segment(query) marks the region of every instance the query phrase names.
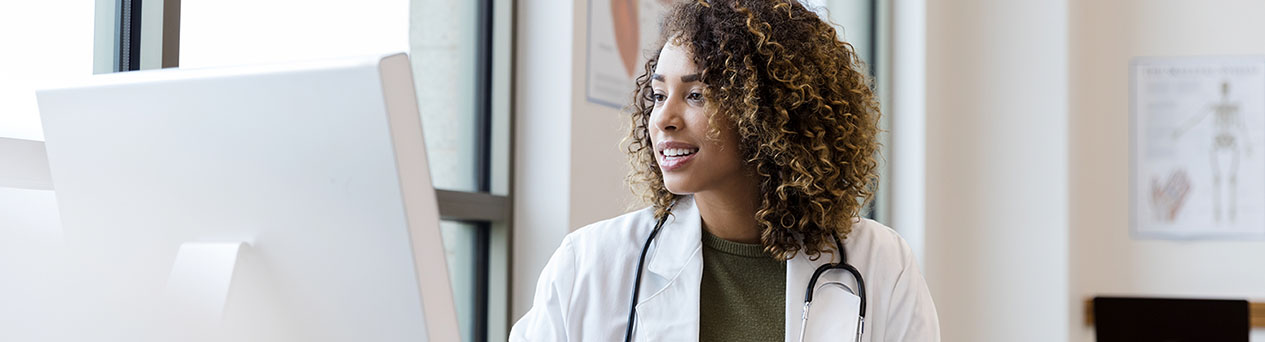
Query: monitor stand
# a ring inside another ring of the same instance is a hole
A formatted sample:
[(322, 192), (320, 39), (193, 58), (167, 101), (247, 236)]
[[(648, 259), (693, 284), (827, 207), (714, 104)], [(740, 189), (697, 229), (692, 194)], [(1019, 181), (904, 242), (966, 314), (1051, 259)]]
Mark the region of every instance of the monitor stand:
[(178, 252), (163, 295), (164, 313), (178, 326), (194, 331), (211, 332), (219, 328), (240, 253), (246, 244), (242, 242), (187, 242), (182, 244)]

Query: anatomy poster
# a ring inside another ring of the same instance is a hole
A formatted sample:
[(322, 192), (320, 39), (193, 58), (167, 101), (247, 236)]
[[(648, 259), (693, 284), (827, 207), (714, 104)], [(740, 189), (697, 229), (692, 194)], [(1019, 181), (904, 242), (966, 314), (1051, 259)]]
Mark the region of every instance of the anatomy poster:
[(1265, 237), (1265, 58), (1192, 57), (1135, 59), (1131, 66), (1132, 110), (1132, 217), (1135, 236), (1146, 238), (1218, 238)]
[(635, 77), (642, 72), (649, 53), (656, 49), (653, 45), (657, 41), (662, 15), (675, 0), (590, 0), (588, 18), (588, 41), (586, 71), (586, 89), (588, 101), (616, 108), (622, 108), (631, 102), (633, 94)]

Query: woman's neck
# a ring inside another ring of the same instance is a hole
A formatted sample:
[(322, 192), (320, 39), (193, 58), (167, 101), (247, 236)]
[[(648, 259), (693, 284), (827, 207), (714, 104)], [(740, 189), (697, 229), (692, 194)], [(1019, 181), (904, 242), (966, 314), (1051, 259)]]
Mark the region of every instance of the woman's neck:
[(715, 236), (725, 240), (743, 243), (760, 243), (760, 231), (757, 227), (755, 214), (760, 202), (758, 186), (754, 180), (737, 184), (719, 189), (700, 192), (694, 194), (694, 200), (699, 210), (702, 221), (703, 229)]

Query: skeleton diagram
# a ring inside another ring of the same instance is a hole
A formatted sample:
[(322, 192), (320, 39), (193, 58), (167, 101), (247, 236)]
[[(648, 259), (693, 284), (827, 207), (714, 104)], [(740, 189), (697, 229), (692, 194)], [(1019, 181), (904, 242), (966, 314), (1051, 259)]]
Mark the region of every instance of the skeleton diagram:
[(1228, 82), (1221, 82), (1221, 99), (1202, 110), (1173, 132), (1173, 139), (1177, 140), (1187, 131), (1200, 124), (1211, 114), (1214, 118), (1214, 126), (1215, 132), (1209, 153), (1212, 175), (1213, 215), (1215, 222), (1220, 223), (1223, 217), (1230, 222), (1234, 222), (1236, 217), (1237, 195), (1237, 173), (1241, 154), (1251, 154), (1251, 148), (1246, 125), (1240, 111), (1239, 104), (1229, 99), (1230, 86)]

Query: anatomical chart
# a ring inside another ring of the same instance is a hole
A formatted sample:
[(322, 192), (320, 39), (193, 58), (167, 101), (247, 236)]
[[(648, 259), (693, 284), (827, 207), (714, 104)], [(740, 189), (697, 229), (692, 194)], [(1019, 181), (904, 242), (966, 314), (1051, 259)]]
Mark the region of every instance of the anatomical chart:
[(586, 94), (588, 101), (616, 108), (624, 108), (632, 100), (635, 77), (642, 72), (649, 53), (657, 49), (652, 45), (657, 41), (663, 14), (675, 0), (589, 0), (588, 35), (586, 73)]
[(1131, 64), (1132, 150), (1132, 223), (1135, 236), (1143, 238), (1168, 238), (1175, 239), (1265, 237), (1265, 57), (1171, 57), (1167, 58), (1138, 58)]

